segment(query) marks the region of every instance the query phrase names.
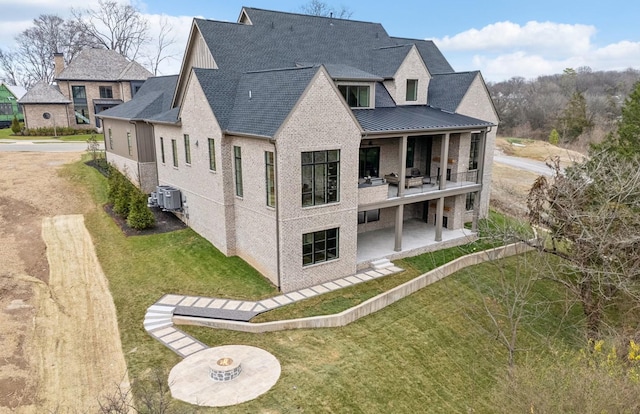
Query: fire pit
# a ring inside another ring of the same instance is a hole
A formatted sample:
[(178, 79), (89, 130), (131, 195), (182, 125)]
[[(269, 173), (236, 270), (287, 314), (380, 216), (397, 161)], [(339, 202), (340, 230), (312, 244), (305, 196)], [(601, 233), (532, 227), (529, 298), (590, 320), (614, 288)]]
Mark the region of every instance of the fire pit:
[(222, 382), (230, 381), (236, 378), (242, 371), (242, 366), (240, 362), (233, 359), (229, 357), (221, 357), (214, 361), (209, 367), (209, 376), (213, 381)]

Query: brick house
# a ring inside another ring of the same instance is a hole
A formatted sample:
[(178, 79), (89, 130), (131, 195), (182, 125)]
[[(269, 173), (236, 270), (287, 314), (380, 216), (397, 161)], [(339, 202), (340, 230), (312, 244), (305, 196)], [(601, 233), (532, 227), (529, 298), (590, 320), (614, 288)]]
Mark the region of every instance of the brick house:
[[(237, 23), (194, 19), (170, 109), (143, 120), (153, 126), (158, 184), (179, 190), (181, 204), (176, 215), (227, 255), (239, 255), (285, 292), (354, 274), (379, 259), (400, 257), (468, 242), (479, 217), (487, 216), (493, 147), (498, 118), (480, 72), (455, 72), (432, 41), (390, 37), (381, 24), (243, 8)], [(472, 230), (465, 230), (464, 223), (473, 222)]]
[[(54, 55), (55, 73), (54, 77), (55, 85), (39, 84), (27, 92), (19, 101), (23, 108), (26, 128), (51, 127), (54, 123), (58, 127), (70, 127), (80, 129), (101, 129), (100, 120), (95, 117), (96, 114), (130, 100), (142, 85), (152, 74), (136, 62), (128, 60), (113, 50), (91, 48), (82, 50), (65, 68), (63, 56), (60, 52)], [(49, 116), (42, 116), (49, 112)]]

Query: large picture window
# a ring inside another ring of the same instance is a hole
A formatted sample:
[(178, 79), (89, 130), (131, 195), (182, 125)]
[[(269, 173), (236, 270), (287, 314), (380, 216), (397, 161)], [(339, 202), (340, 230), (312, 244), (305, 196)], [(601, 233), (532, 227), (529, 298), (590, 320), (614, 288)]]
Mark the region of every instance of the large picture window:
[(274, 153), (269, 151), (265, 151), (265, 170), (266, 198), (266, 202), (267, 206), (271, 207), (275, 207), (276, 200), (275, 199), (275, 172)]
[(304, 234), (303, 237), (303, 266), (313, 265), (312, 264), (324, 262), (336, 259), (339, 257), (339, 228), (334, 228), (332, 229), (325, 230)]
[(340, 150), (330, 150), (326, 151), (302, 152), (302, 206), (307, 206), (320, 205), (339, 201), (339, 182), (340, 154)]
[(90, 123), (85, 86), (72, 86), (72, 95), (74, 106), (74, 111), (76, 122), (76, 124), (88, 124)]
[(236, 194), (239, 198), (243, 196), (243, 192), (242, 169), (242, 164), (241, 147), (237, 146), (234, 146), (234, 160), (235, 176)]
[(350, 107), (370, 107), (370, 99), (369, 86), (363, 85), (339, 85), (338, 88), (341, 93)]

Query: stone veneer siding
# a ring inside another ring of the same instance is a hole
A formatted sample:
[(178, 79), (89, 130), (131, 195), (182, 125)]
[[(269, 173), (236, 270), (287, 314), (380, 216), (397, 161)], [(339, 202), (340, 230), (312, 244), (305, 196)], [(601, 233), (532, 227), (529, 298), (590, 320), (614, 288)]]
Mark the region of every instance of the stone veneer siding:
[[(23, 106), (26, 127), (32, 129), (44, 127), (55, 128), (67, 127), (69, 126), (67, 113), (70, 111), (68, 104), (27, 104)], [(44, 119), (43, 115), (46, 111), (53, 116), (49, 119)]]

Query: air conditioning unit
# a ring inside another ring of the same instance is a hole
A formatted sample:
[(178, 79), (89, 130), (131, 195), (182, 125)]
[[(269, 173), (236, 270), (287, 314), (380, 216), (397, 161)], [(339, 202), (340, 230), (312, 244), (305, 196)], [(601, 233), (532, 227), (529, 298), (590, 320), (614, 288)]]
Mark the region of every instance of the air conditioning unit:
[(160, 209), (164, 208), (164, 191), (171, 188), (173, 188), (169, 186), (163, 185), (162, 186), (158, 186), (156, 187), (156, 191), (151, 193), (151, 197), (153, 200), (155, 196), (155, 206), (159, 207)]
[(181, 210), (182, 206), (182, 201), (181, 194), (180, 190), (170, 187), (163, 190), (163, 209), (171, 211)]

